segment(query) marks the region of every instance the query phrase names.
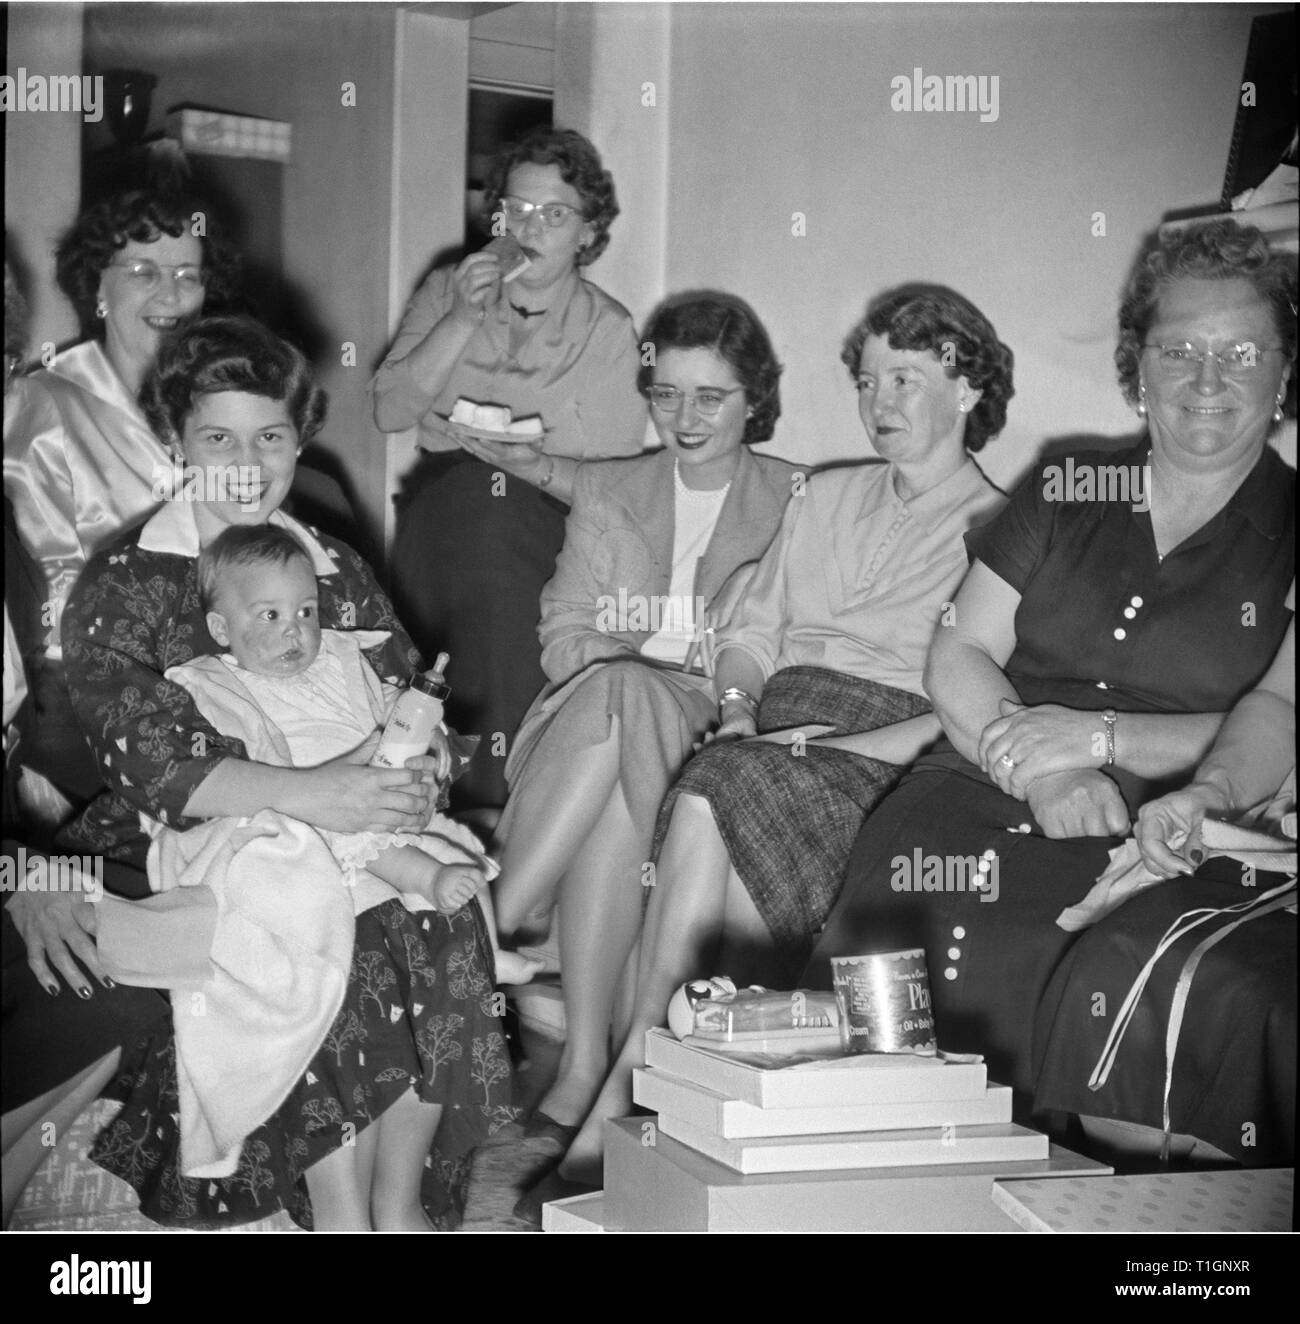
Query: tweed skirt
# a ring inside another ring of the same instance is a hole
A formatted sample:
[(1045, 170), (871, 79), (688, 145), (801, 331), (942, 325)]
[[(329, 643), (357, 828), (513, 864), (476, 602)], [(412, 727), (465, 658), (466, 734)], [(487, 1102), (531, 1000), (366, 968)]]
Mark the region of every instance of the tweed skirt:
[[(792, 980), (803, 966), (841, 888), (843, 873), (863, 819), (900, 779), (906, 768), (810, 743), (801, 749), (777, 744), (741, 742), (708, 747), (691, 760), (662, 803), (651, 853), (656, 860), (678, 795), (691, 794), (707, 800), (736, 871), (772, 935), (779, 956)], [(813, 723), (832, 724), (835, 736), (870, 731), (930, 712), (930, 704), (923, 696), (824, 668), (797, 665), (776, 673), (765, 685), (757, 717), (760, 733)]]

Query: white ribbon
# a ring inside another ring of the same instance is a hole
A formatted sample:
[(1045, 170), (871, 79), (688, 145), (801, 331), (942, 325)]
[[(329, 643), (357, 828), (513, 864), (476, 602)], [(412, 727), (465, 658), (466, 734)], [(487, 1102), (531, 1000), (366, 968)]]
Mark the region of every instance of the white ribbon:
[(1164, 1137), (1162, 1159), (1167, 1158), (1171, 1134), (1170, 1099), (1176, 1052), (1186, 1006), (1195, 972), (1205, 954), (1241, 925), (1294, 904), (1297, 879), (1293, 878), (1248, 901), (1220, 908), (1201, 908), (1185, 912), (1171, 924), (1135, 980), (1123, 1002), (1088, 1084), (1090, 1090), (1097, 1091), (1105, 1085), (1134, 1012), (1157, 962), (1181, 937), (1217, 916), (1238, 913), (1240, 917), (1200, 942), (1184, 963), (1178, 978), (1171, 1003), (1165, 1043), (1166, 1062), (1162, 1109)]

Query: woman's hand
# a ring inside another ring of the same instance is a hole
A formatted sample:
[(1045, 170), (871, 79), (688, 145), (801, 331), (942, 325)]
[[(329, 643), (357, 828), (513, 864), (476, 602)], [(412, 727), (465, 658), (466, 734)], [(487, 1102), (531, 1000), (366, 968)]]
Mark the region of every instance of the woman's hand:
[(752, 738), (758, 733), (754, 713), (740, 709), (730, 713), (716, 728), (705, 733), (701, 740), (694, 744), (693, 749), (697, 753), (706, 746), (713, 743), (728, 743)]
[(482, 251), (469, 255), (455, 268), (452, 278), (453, 304), (450, 316), (465, 324), (476, 326), (483, 321), (488, 306), (495, 301), (501, 275), (500, 263), (495, 254)]
[[(445, 785), (450, 777), (454, 767), (454, 757), (450, 748), (448, 731), (440, 725), (434, 732), (427, 757), (433, 761), (433, 780), (438, 787)], [(412, 767), (415, 761), (407, 762), (407, 767)]]
[[(1029, 786), (1039, 779), (1070, 770), (1095, 769), (1105, 764), (1104, 729), (1099, 715), (1052, 704), (1027, 707), (1002, 698), (999, 705), (1002, 716), (987, 725), (980, 736), (978, 750), (980, 767), (1005, 793), (1025, 801)], [(1102, 741), (1099, 754), (1096, 739), (1100, 732)]]
[(1135, 834), (1145, 864), (1152, 873), (1165, 877), (1192, 873), (1205, 856), (1200, 840), (1200, 827), (1207, 812), (1224, 813), (1230, 808), (1227, 796), (1218, 788), (1204, 783), (1194, 783), (1142, 806), (1139, 811)]
[(1045, 836), (1051, 839), (1116, 836), (1124, 834), (1130, 825), (1127, 808), (1114, 782), (1102, 773), (1092, 769), (1076, 769), (1045, 776), (1029, 786), (1025, 798)]
[(26, 947), (28, 964), (36, 978), (51, 996), (59, 993), (59, 984), (50, 968), (51, 964), (83, 1000), (92, 996), (91, 987), (77, 964), (77, 959), (106, 987), (113, 987), (99, 960), (94, 940), (98, 918), (96, 908), (84, 895), (58, 892), (18, 892), (11, 896), (6, 909)]
[(456, 439), (463, 449), (496, 468), (537, 486), (546, 475), (553, 461), (531, 445), (525, 444), (500, 442), (473, 437), (458, 435)]
[(298, 793), (293, 797), (293, 803), (280, 806), (285, 813), (315, 826), (342, 832), (421, 830), (427, 825), (437, 799), (436, 775), (439, 765), (438, 757), (427, 755), (408, 760), (405, 769), (376, 768), (355, 764), (349, 755), (299, 773)]

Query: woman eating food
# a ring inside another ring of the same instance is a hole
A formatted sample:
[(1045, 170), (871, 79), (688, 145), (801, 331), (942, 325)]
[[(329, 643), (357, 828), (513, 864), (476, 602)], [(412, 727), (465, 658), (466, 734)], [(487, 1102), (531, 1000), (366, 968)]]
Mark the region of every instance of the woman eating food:
[[(583, 274), (606, 248), (618, 209), (612, 180), (591, 143), (572, 130), (537, 129), (501, 153), (488, 180), (486, 207), (497, 240), (450, 268), (437, 269), (416, 293), (371, 388), (377, 426), (386, 433), (415, 427), (422, 456), (399, 501), (397, 534), (391, 562), (399, 609), (423, 652), (449, 651), (456, 676), (449, 720), (460, 730), (483, 735), (482, 751), (455, 790), (463, 807), (499, 807), (505, 802), (504, 749), (546, 679), (538, 656), (539, 593), (554, 571), (579, 461), (637, 454), (645, 432), (644, 409), (635, 392), (639, 357), (630, 315)], [(510, 437), (508, 417), (535, 430)]]

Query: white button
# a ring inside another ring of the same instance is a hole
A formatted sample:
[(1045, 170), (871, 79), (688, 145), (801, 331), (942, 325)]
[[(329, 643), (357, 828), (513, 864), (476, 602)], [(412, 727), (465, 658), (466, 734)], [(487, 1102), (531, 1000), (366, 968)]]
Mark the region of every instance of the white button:
[(960, 948), (953, 946), (948, 949), (947, 954), (949, 959), (953, 961), (959, 960), (961, 956), (961, 952)]
[(990, 861), (996, 859), (997, 855), (996, 850), (990, 847), (984, 850), (981, 855), (981, 859)]
[(966, 935), (966, 931), (964, 926), (957, 926), (953, 928), (952, 933), (953, 938), (959, 940), (964, 939)]
[(991, 862), (986, 859), (981, 859), (978, 863), (977, 869), (979, 874), (983, 875), (989, 872), (991, 868)]
[(1137, 613), (1135, 609), (1131, 607), (1124, 608), (1123, 614), (1125, 618), (1130, 620), (1135, 619)]
[(944, 969), (944, 978), (949, 981), (954, 981), (958, 976), (958, 972), (956, 968), (952, 966), (949, 966)]
[(1135, 608), (1140, 608), (1144, 605), (1144, 601), (1141, 596), (1135, 595), (1130, 600), (1131, 606)]
[(1113, 636), (1116, 640), (1123, 641), (1126, 637), (1126, 632), (1121, 626), (1113, 631)]

